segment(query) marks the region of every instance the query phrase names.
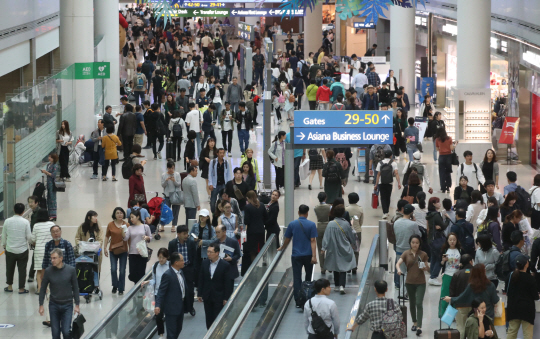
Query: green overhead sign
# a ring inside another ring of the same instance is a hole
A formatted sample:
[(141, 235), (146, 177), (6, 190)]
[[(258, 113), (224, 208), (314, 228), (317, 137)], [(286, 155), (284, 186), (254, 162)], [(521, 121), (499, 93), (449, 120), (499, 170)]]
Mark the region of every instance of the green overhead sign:
[(230, 15), (229, 9), (226, 8), (222, 9), (214, 9), (192, 8), (178, 8), (172, 10), (170, 16), (175, 17), (225, 17)]
[(110, 79), (110, 62), (91, 62), (89, 63), (75, 63), (75, 79)]

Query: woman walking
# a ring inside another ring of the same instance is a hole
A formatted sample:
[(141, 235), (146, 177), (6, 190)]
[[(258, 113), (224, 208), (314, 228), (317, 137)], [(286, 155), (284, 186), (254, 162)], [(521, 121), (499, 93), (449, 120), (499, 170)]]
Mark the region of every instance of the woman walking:
[[(481, 168), (483, 174), (486, 181), (490, 180), (494, 182), (497, 189), (500, 189), (498, 184), (499, 180), (499, 165), (497, 161), (495, 152), (491, 149), (488, 149), (485, 154), (483, 161), (479, 164), (480, 170)], [(480, 184), (480, 190), (482, 194), (488, 193), (485, 188), (484, 185)]]
[(246, 183), (248, 186), (248, 190), (252, 190), (256, 191), (257, 189), (257, 182), (255, 174), (251, 163), (247, 161), (242, 163), (242, 173), (243, 179)]
[[(181, 207), (181, 203), (175, 201), (174, 204), (171, 200), (171, 196), (177, 192), (181, 193), (182, 190), (181, 185), (181, 177), (179, 173), (175, 171), (175, 163), (168, 161), (167, 164), (167, 171), (162, 174), (161, 180), (161, 184), (164, 190), (165, 202), (167, 206), (171, 207), (173, 214), (173, 218), (171, 226), (171, 232), (176, 233), (176, 227), (178, 224), (178, 217)], [(162, 224), (160, 232), (164, 230)]]
[(322, 149), (313, 148), (308, 151), (308, 154), (310, 162), (309, 167), (310, 173), (308, 189), (312, 191), (312, 182), (314, 177), (317, 172), (318, 174), (320, 186), (320, 189), (323, 189), (323, 182), (322, 171), (326, 157), (326, 153), (323, 147)]
[(173, 143), (173, 149), (176, 149), (176, 154), (173, 155), (173, 160), (178, 162), (181, 158), (182, 144), (183, 136), (187, 134), (185, 122), (179, 109), (172, 112), (172, 116), (169, 122), (168, 129), (172, 143)]
[[(462, 256), (461, 245), (459, 242), (457, 234), (452, 232), (449, 235), (442, 249), (442, 259), (441, 264), (443, 268), (443, 273), (441, 290), (440, 294), (441, 298), (449, 294), (450, 292), (450, 284), (453, 276), (460, 268), (461, 254)], [(441, 318), (444, 314), (448, 305), (444, 300), (439, 300), (439, 308), (438, 317)]]
[(140, 202), (140, 205), (147, 202), (143, 176), (144, 167), (140, 164), (135, 164), (133, 167), (133, 173), (129, 179), (129, 191), (128, 206), (130, 206), (130, 202), (133, 200)]
[(56, 150), (59, 158), (60, 172), (60, 179), (63, 181), (70, 182), (69, 165), (69, 158), (70, 152), (73, 148), (72, 143), (74, 138), (69, 128), (69, 124), (67, 120), (63, 120), (61, 124), (61, 128), (57, 131), (56, 136)]
[(265, 234), (265, 224), (268, 219), (268, 214), (266, 208), (258, 199), (257, 193), (253, 191), (249, 191), (246, 195), (248, 204), (244, 208), (244, 222), (246, 229), (246, 240), (247, 250), (244, 246), (244, 251), (250, 254), (253, 261), (264, 245), (266, 241)]
[(343, 170), (341, 164), (334, 159), (334, 150), (328, 150), (326, 153), (327, 161), (323, 167), (322, 175), (325, 179), (324, 184), (324, 191), (327, 195), (327, 203), (331, 205), (337, 197), (341, 198), (343, 193), (342, 188), (342, 174)]
[(226, 227), (226, 233), (227, 237), (234, 239), (236, 238), (236, 233), (237, 235), (239, 231), (238, 220), (238, 216), (232, 212), (232, 208), (230, 202), (222, 201), (222, 207), (223, 213), (219, 216), (219, 220), (218, 225), (222, 225)]
[(114, 133), (114, 126), (107, 126), (106, 130), (107, 134), (106, 136), (102, 138), (102, 146), (104, 150), (104, 161), (102, 169), (102, 181), (107, 181), (107, 173), (109, 165), (111, 166), (112, 170), (112, 181), (117, 181), (116, 176), (116, 166), (118, 159), (117, 147), (122, 145), (122, 144), (118, 137)]
[(36, 213), (36, 222), (33, 228), (32, 233), (32, 242), (34, 245), (34, 267), (36, 268), (37, 286), (37, 291), (40, 291), (41, 285), (42, 276), (44, 273), (44, 269), (42, 268), (43, 260), (45, 252), (45, 246), (47, 242), (53, 240), (50, 230), (55, 223), (49, 220), (49, 216), (46, 209), (39, 209)]
[(465, 324), (465, 329), (463, 335), (462, 335), (464, 339), (473, 339), (482, 338), (499, 339), (494, 325), (493, 318), (486, 315), (487, 306), (486, 305), (482, 298), (476, 298), (472, 301), (471, 306), (472, 310), (470, 312)]
[(218, 150), (216, 146), (216, 142), (214, 138), (210, 137), (207, 142), (200, 155), (199, 162), (200, 167), (201, 171), (201, 177), (205, 179), (206, 184), (205, 186), (209, 199), (211, 195), (210, 187), (209, 189), (208, 183), (209, 165), (211, 161), (215, 158), (217, 158)]
[(446, 239), (444, 232), (448, 226), (450, 219), (448, 218), (444, 221), (440, 213), (441, 206), (440, 199), (436, 197), (429, 198), (428, 207), (428, 212), (426, 216), (426, 219), (428, 227), (428, 241), (431, 250), (430, 261), (430, 278), (428, 282), (430, 285), (439, 286), (442, 284), (437, 279), (437, 278), (441, 270), (441, 252)]
[(130, 225), (125, 221), (126, 213), (121, 207), (117, 207), (113, 210), (112, 217), (112, 221), (107, 226), (103, 248), (105, 257), (110, 257), (111, 268), (112, 292), (114, 294), (118, 291), (119, 295), (123, 295), (125, 288), (125, 275), (129, 249), (127, 241), (123, 241), (122, 231)]
[(441, 112), (436, 112), (428, 127), (430, 132), (430, 136), (432, 136), (433, 144), (433, 152), (434, 160), (436, 164), (438, 163), (437, 154), (436, 137), (441, 129), (447, 130), (444, 128), (446, 128), (444, 120), (442, 120), (442, 116)]
[[(75, 237), (75, 251), (80, 255), (84, 254), (79, 248), (79, 243), (82, 241), (88, 242), (91, 240), (94, 242), (99, 243), (101, 248), (103, 249), (102, 245), (104, 237), (97, 220), (98, 215), (96, 211), (91, 210), (86, 213), (85, 221), (81, 224), (77, 230)], [(97, 286), (99, 285), (98, 278), (100, 273), (102, 260), (102, 256), (99, 256), (98, 265), (98, 276), (94, 277), (95, 284)], [(100, 288), (96, 287), (93, 293), (98, 293)]]
[[(408, 126), (407, 119), (403, 117), (403, 112), (401, 108), (397, 108), (396, 115), (394, 118), (393, 125), (393, 131), (395, 139), (394, 147), (394, 154), (396, 157), (400, 157), (400, 152), (406, 155), (406, 141), (403, 136), (405, 130)], [(410, 159), (411, 161), (414, 159)]]
[(275, 168), (276, 177), (275, 181), (276, 185), (276, 189), (281, 191), (284, 186), (284, 168), (285, 148), (285, 144), (286, 132), (280, 130), (274, 139), (273, 143), (268, 150), (268, 154)]
[(473, 190), (471, 194), (471, 204), (467, 208), (466, 217), (466, 221), (472, 223), (474, 231), (472, 235), (476, 235), (476, 231), (478, 226), (477, 220), (480, 213), (485, 207), (481, 191)]
[(57, 217), (57, 211), (56, 188), (55, 183), (56, 175), (58, 171), (58, 154), (53, 153), (48, 156), (49, 163), (47, 165), (45, 170), (40, 171), (47, 176), (47, 181), (46, 185), (47, 189), (47, 207), (49, 215), (49, 220), (56, 221)]
[(457, 144), (457, 140), (454, 144), (451, 137), (447, 135), (446, 130), (444, 129), (439, 129), (438, 133), (439, 134), (435, 136), (436, 140), (435, 146), (439, 154), (439, 161), (438, 165), (439, 169), (439, 173), (441, 192), (450, 192), (450, 188), (452, 185), (451, 172), (452, 174), (452, 154)]
[(402, 275), (401, 266), (404, 262), (407, 268), (407, 272), (405, 280), (405, 285), (409, 296), (410, 304), (410, 312), (413, 324), (411, 331), (416, 332), (416, 336), (420, 336), (422, 332), (423, 302), (426, 288), (425, 271), (429, 271), (429, 266), (427, 254), (420, 250), (421, 242), (420, 236), (416, 235), (412, 235), (409, 240), (410, 248), (403, 253), (397, 263), (395, 268), (398, 275)]
[(190, 234), (192, 234), (196, 237), (195, 240), (198, 245), (197, 248), (197, 253), (195, 263), (195, 286), (197, 286), (198, 279), (199, 275), (199, 270), (198, 270), (202, 263), (203, 259), (207, 259), (207, 250), (208, 246), (216, 240), (216, 236), (215, 232), (214, 227), (211, 226), (211, 221), (209, 215), (209, 211), (206, 209), (201, 209), (199, 212), (198, 222), (193, 225)]
[(151, 234), (150, 227), (142, 222), (141, 218), (140, 209), (131, 211), (130, 217), (131, 226), (122, 228), (123, 240), (125, 241), (129, 241), (129, 272), (128, 279), (134, 283), (136, 283), (144, 277), (146, 270), (146, 265), (149, 259), (149, 258), (141, 256), (137, 248), (137, 244), (143, 240), (148, 244), (151, 240)]
[[(269, 203), (265, 205), (268, 214), (268, 218), (265, 223), (266, 235), (266, 241), (272, 235), (270, 234), (275, 234), (275, 238), (279, 239), (280, 230), (279, 224), (277, 220), (280, 210), (278, 201), (281, 195), (278, 190), (274, 190), (271, 195), (271, 199)], [(280, 245), (279, 240), (275, 242), (278, 249)]]
[(356, 244), (356, 235), (348, 221), (342, 218), (345, 213), (345, 206), (341, 204), (332, 209), (334, 220), (330, 221), (327, 226), (324, 234), (321, 251), (321, 255), (325, 254), (325, 270), (333, 271), (335, 284), (335, 291), (339, 291), (341, 294), (345, 294), (346, 276), (348, 271), (356, 268), (356, 258), (354, 253), (357, 249)]
[(495, 265), (498, 260), (500, 253), (494, 248), (489, 235), (479, 235), (476, 240), (476, 242), (478, 249), (476, 250), (475, 261), (478, 264), (483, 264), (485, 267), (487, 277), (494, 285), (497, 289), (499, 281), (495, 273)]

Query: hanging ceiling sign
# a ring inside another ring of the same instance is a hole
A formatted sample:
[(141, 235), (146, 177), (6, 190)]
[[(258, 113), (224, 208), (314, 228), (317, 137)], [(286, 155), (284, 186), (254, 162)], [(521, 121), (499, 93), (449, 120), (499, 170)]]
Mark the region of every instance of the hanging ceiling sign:
[(376, 25), (374, 23), (366, 22), (354, 22), (353, 25), (354, 28), (363, 29), (376, 29)]
[(191, 8), (181, 8), (179, 9), (173, 9), (170, 16), (175, 17), (224, 17), (229, 16), (229, 9), (213, 9)]
[(297, 17), (301, 16), (305, 16), (306, 14), (304, 9), (292, 10), (288, 10), (269, 8), (249, 8), (247, 9), (231, 9), (230, 14), (233, 17), (249, 17), (253, 16), (258, 17), (280, 17), (284, 15)]

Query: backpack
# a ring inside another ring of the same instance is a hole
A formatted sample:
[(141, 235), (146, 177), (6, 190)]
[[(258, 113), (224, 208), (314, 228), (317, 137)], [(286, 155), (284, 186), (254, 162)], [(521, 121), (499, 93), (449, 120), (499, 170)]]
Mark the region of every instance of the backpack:
[(124, 162), (123, 162), (121, 170), (122, 172), (122, 177), (127, 180), (129, 180), (129, 179), (133, 173), (133, 158), (130, 154), (130, 156), (126, 157)]
[(337, 153), (335, 158), (339, 163), (340, 161), (341, 167), (342, 165), (343, 170), (347, 170), (348, 168), (348, 162), (344, 153)]
[(411, 163), (410, 161), (406, 172), (403, 178), (402, 184), (404, 185), (408, 185), (408, 182), (410, 174), (414, 171), (417, 173), (418, 168), (414, 166), (414, 164), (411, 165), (412, 161)]
[(395, 225), (392, 223), (387, 221), (386, 224), (387, 235), (387, 239), (390, 244), (396, 245), (396, 241), (397, 242), (395, 233), (393, 225)]
[[(477, 181), (478, 181), (478, 169), (476, 163), (473, 163), (474, 169), (475, 169), (475, 173)], [(464, 164), (463, 162), (460, 166), (461, 170), (461, 176), (465, 175), (463, 173), (464, 168)]]
[(516, 202), (518, 209), (527, 217), (531, 217), (532, 213), (532, 209), (531, 198), (530, 194), (520, 186), (517, 186), (516, 190), (514, 191), (517, 195), (518, 198)]
[(492, 221), (490, 220), (486, 221), (488, 222), (483, 222), (482, 224), (478, 225), (477, 232), (477, 237), (481, 235), (489, 235), (491, 239), (493, 237), (492, 233), (489, 230), (489, 226)]
[(76, 268), (77, 274), (77, 278), (79, 290), (80, 293), (92, 293), (95, 287), (94, 284), (94, 269), (93, 271), (94, 263), (77, 263)]
[(174, 123), (172, 129), (172, 136), (178, 138), (182, 138), (182, 128), (180, 124), (180, 120), (177, 121), (179, 122)]
[(380, 176), (381, 184), (392, 184), (393, 180), (394, 173), (392, 165), (393, 161), (394, 160), (391, 160), (387, 163), (381, 163), (380, 169), (379, 174), (380, 172)]
[(454, 225), (459, 228), (458, 232), (455, 232), (458, 234), (458, 238), (461, 244), (463, 253), (469, 254), (474, 256), (475, 250), (475, 240), (473, 234), (469, 232), (469, 230), (465, 227), (467, 223), (463, 223), (460, 225)]
[(303, 62), (302, 65), (301, 69), (301, 73), (303, 77), (307, 77), (309, 73), (309, 67), (308, 67), (306, 62)]
[(295, 96), (291, 93), (288, 98), (289, 103), (294, 103), (295, 101)]
[(381, 328), (386, 339), (401, 339), (406, 337), (406, 332), (407, 332), (405, 324), (403, 321), (403, 316), (399, 307), (395, 307), (393, 299), (387, 299), (387, 304), (386, 311), (382, 317)]
[(384, 146), (377, 146), (374, 156), (374, 160), (373, 162), (376, 169), (377, 164), (382, 160), (385, 159), (385, 155)]
[(283, 96), (283, 92), (280, 92), (279, 95), (278, 99), (278, 103), (285, 103), (285, 97)]
[(173, 219), (173, 214), (172, 210), (167, 204), (163, 203), (162, 202), (161, 209), (161, 214), (160, 221), (162, 225), (166, 225), (170, 223)]
[(343, 105), (339, 105), (335, 104), (332, 106), (332, 110), (343, 110), (345, 106), (346, 105), (341, 104)]
[(136, 86), (135, 86), (137, 90), (144, 90), (144, 80), (142, 72), (137, 74), (136, 82)]
[(328, 327), (322, 317), (318, 315), (318, 314), (314, 309), (312, 305), (311, 298), (309, 299), (309, 303), (311, 310), (311, 315), (312, 319), (311, 321), (311, 325), (316, 336), (322, 338), (327, 338), (333, 335), (330, 327)]
[(303, 308), (305, 303), (315, 295), (314, 285), (314, 281), (306, 281), (302, 282), (300, 291), (298, 299), (297, 305), (302, 307)]
[(335, 161), (329, 161), (327, 166), (327, 170), (326, 181), (327, 179), (329, 183), (337, 183), (341, 181), (341, 176), (339, 172), (339, 169)]
[(156, 122), (156, 131), (158, 135), (165, 135), (167, 131), (166, 127), (161, 118), (161, 116)]
[(504, 124), (505, 118), (504, 116), (498, 116), (493, 123), (493, 127), (497, 129), (502, 129)]
[(509, 276), (511, 272), (510, 265), (510, 254), (512, 251), (512, 249), (510, 249), (500, 254), (500, 255), (495, 265), (495, 272), (497, 276), (498, 279), (501, 280), (506, 281)]
[(313, 149), (309, 149), (308, 154), (310, 158), (314, 158), (318, 156), (318, 150), (315, 148), (311, 148)]

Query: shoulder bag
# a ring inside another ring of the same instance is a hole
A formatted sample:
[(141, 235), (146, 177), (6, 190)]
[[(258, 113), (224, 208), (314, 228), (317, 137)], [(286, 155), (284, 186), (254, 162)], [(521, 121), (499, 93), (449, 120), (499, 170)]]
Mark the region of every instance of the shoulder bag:
[(413, 204), (414, 200), (414, 197), (409, 195), (409, 190), (410, 188), (408, 184), (407, 195), (402, 198), (402, 199), (407, 201), (409, 204)]

